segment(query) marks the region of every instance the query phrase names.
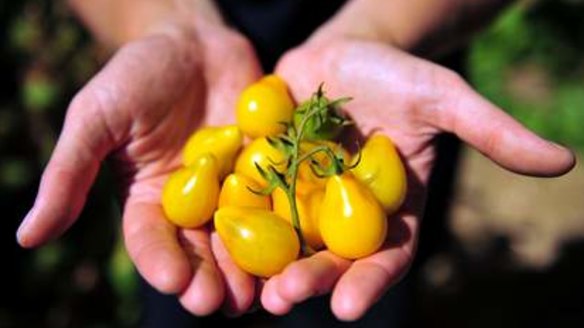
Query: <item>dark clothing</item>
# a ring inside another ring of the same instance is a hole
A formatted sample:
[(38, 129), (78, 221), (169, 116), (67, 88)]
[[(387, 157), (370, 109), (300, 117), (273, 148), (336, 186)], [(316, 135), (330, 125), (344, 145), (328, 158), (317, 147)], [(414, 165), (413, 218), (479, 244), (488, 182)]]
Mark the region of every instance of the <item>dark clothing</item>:
[(247, 36), (254, 45), (259, 57), (266, 72), (270, 72), (278, 58), (287, 50), (301, 43), (319, 26), (328, 19), (341, 7), (346, 0), (219, 0), (217, 2), (227, 20), (237, 29)]

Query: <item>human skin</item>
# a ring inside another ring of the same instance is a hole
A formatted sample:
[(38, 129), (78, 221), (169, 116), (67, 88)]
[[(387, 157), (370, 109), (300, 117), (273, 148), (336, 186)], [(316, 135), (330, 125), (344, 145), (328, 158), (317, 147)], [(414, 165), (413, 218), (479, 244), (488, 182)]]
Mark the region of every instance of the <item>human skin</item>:
[[(150, 1), (128, 0), (82, 1), (70, 1), (99, 40), (118, 50), (105, 67), (76, 95), (68, 109), (61, 136), (43, 175), (35, 204), (18, 230), (18, 242), (25, 247), (35, 247), (61, 235), (77, 218), (102, 161), (108, 156), (120, 177), (124, 198), (123, 228), (126, 247), (139, 272), (150, 284), (161, 292), (175, 294), (186, 309), (197, 315), (209, 314), (221, 307), (234, 316), (246, 312), (258, 297), (265, 309), (275, 314), (286, 313), (296, 304), (316, 295), (332, 292), (331, 307), (338, 319), (354, 320), (362, 316), (407, 270), (414, 255), (428, 178), (434, 159), (434, 137), (443, 132), (452, 132), (500, 165), (517, 173), (542, 176), (553, 176), (565, 173), (574, 165), (574, 158), (569, 150), (540, 139), (475, 92), (456, 73), (409, 54), (443, 26), (446, 17), (465, 1), (404, 1), (352, 0), (303, 45), (285, 54), (275, 70), (289, 83), (295, 99), (304, 99), (324, 80), (328, 96), (351, 96), (355, 99), (345, 107), (364, 134), (376, 128), (393, 139), (408, 168), (410, 189), (403, 210), (390, 220), (390, 235), (382, 250), (366, 259), (350, 262), (325, 251), (296, 262), (269, 280), (257, 280), (235, 266), (215, 234), (203, 229), (192, 230), (178, 229), (164, 219), (160, 204), (160, 190), (169, 173), (180, 166), (180, 150), (189, 135), (202, 125), (232, 123), (236, 98), (243, 88), (262, 75), (253, 50), (246, 38), (226, 27), (211, 1)], [(382, 12), (401, 13), (402, 19), (382, 20)], [(389, 2), (401, 7), (390, 8)]]

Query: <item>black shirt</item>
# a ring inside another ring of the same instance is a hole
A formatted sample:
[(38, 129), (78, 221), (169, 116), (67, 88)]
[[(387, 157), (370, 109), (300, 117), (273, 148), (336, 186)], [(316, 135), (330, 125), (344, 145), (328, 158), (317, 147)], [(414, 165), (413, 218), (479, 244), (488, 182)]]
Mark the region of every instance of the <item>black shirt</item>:
[(268, 72), (272, 70), (276, 61), (286, 50), (299, 44), (309, 36), (319, 26), (328, 19), (341, 7), (345, 0), (216, 0), (225, 18), (236, 28), (246, 35), (254, 45), (264, 69)]

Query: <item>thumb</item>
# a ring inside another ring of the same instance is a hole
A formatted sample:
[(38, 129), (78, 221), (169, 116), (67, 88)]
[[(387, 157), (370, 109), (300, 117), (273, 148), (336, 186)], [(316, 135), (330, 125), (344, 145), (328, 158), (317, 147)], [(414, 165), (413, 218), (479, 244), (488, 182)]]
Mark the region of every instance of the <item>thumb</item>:
[(452, 132), (500, 165), (516, 173), (535, 176), (558, 176), (568, 172), (575, 166), (575, 156), (570, 150), (538, 136), (529, 130), (503, 111), (480, 95), (456, 75), (446, 75), (440, 88), (444, 88), (439, 94), (444, 95), (436, 106), (442, 109), (438, 115), (431, 115), (427, 116), (429, 123), (441, 129)]
[(87, 194), (97, 175), (101, 161), (112, 151), (127, 141), (133, 129), (145, 128), (140, 116), (148, 117), (152, 122), (164, 114), (165, 109), (170, 107), (198, 68), (195, 58), (198, 54), (194, 45), (187, 42), (178, 42), (170, 37), (155, 36), (129, 44), (121, 49), (110, 61), (75, 97), (69, 106), (62, 131), (55, 149), (43, 174), (35, 203), (17, 232), (17, 240), (24, 247), (34, 247), (60, 235), (74, 222), (83, 208)]
[(113, 146), (114, 141), (108, 131), (99, 106), (103, 101), (97, 100), (88, 88), (76, 96), (69, 107), (62, 131), (55, 149), (44, 171), (34, 205), (20, 226), (17, 233), (17, 240), (24, 247), (34, 247), (45, 242), (49, 239), (60, 235), (71, 225), (81, 212), (88, 192), (97, 174), (101, 161)]

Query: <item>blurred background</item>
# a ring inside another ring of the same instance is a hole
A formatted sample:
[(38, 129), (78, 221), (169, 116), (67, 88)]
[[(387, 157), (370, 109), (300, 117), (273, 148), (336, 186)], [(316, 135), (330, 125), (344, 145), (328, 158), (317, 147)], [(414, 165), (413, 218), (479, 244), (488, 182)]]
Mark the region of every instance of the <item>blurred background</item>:
[[(68, 103), (75, 93), (107, 59), (107, 55), (78, 23), (62, 1), (2, 1), (0, 5), (0, 187), (0, 253), (5, 263), (0, 270), (0, 327), (134, 327), (140, 325), (143, 308), (139, 279), (125, 253), (119, 234), (119, 208), (112, 185), (112, 177), (106, 166), (101, 173), (78, 223), (62, 238), (36, 250), (23, 250), (15, 243), (15, 230), (32, 204), (42, 170), (56, 141)], [(434, 184), (430, 194), (430, 209), (440, 211), (443, 215), (428, 214), (423, 228), (420, 253), (410, 274), (395, 290), (407, 291), (407, 296), (397, 307), (402, 313), (400, 323), (413, 327), (584, 327), (584, 169), (580, 163), (571, 173), (557, 179), (541, 179), (516, 176), (503, 170), (472, 150), (461, 147), (454, 154), (458, 159), (455, 171), (443, 167), (452, 179), (447, 186)], [(474, 39), (464, 54), (464, 74), (480, 92), (539, 134), (571, 147), (582, 162), (584, 151), (584, 0), (556, 0), (552, 1), (519, 1)], [(259, 327), (277, 326), (279, 322), (260, 312), (243, 320), (248, 325)]]

